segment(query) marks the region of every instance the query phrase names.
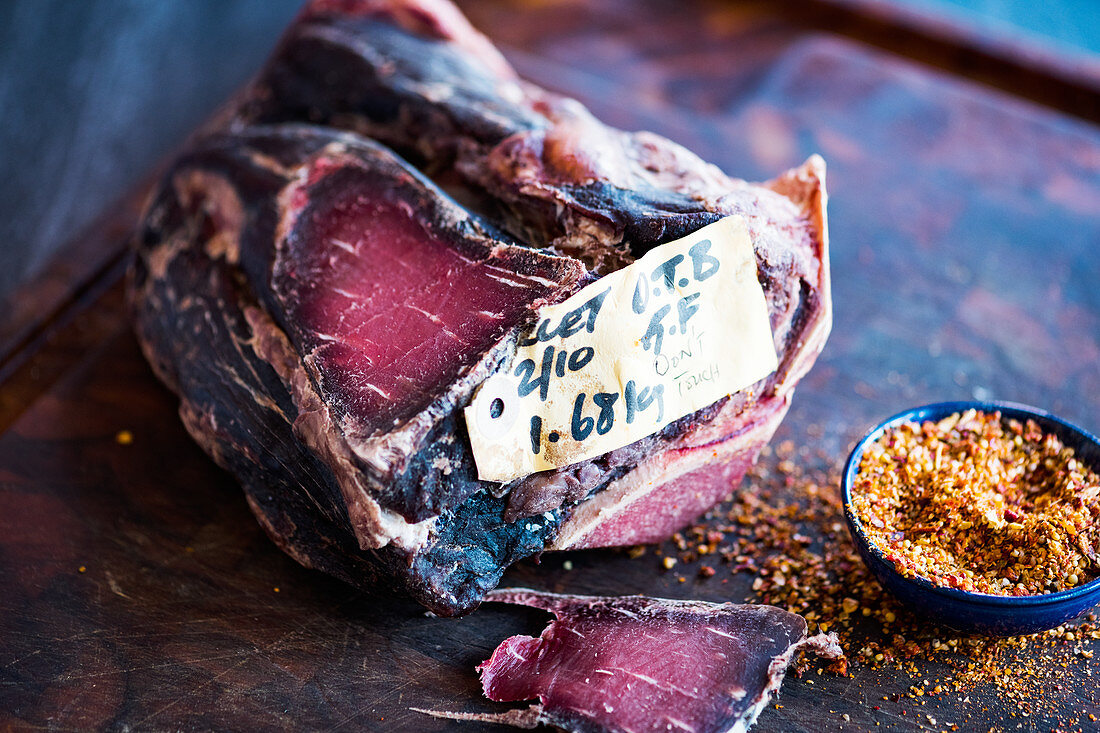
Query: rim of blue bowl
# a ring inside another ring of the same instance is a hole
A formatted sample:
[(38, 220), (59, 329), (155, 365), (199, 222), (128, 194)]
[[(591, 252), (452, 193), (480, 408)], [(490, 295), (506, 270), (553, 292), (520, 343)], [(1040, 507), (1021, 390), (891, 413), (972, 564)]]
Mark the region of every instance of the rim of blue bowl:
[[(1075, 587), (1047, 594), (1016, 596), (997, 595), (965, 591), (936, 584), (921, 576), (908, 577), (902, 574), (879, 547), (869, 539), (851, 506), (851, 486), (859, 468), (859, 463), (865, 447), (888, 429), (906, 422), (923, 422), (971, 409), (986, 412), (1000, 411), (1003, 416), (1011, 418), (1034, 418), (1059, 425), (1100, 448), (1100, 439), (1088, 431), (1043, 410), (1025, 404), (1005, 401), (946, 401), (907, 409), (888, 418), (870, 429), (855, 445), (845, 465), (841, 483), (842, 501), (847, 522), (865, 548), (884, 564), (887, 570), (901, 580), (918, 585), (923, 589), (950, 598), (972, 604), (999, 607), (1041, 606), (1070, 600), (1100, 590), (1100, 577)], [(1100, 459), (1087, 462), (1093, 470), (1100, 471)]]

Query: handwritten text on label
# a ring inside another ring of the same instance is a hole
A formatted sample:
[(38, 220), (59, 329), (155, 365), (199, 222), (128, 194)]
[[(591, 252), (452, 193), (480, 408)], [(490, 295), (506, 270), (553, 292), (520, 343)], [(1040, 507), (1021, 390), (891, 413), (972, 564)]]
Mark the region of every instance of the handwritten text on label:
[(777, 364), (765, 299), (756, 275), (756, 262), (746, 224), (740, 216), (730, 216), (677, 241), (658, 246), (630, 266), (602, 278), (559, 304), (542, 309), (538, 322), (519, 339), (517, 351), (508, 368), (484, 382), (465, 413), (480, 479), (505, 482), (537, 471), (567, 466), (624, 446), (657, 431), (673, 421), (751, 385), (771, 373)]

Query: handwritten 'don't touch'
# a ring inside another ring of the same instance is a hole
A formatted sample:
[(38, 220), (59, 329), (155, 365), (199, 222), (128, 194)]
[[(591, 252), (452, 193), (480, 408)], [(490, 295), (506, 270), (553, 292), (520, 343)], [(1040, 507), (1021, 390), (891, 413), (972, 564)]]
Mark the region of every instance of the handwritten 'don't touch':
[(741, 216), (729, 216), (679, 240), (656, 247), (634, 263), (587, 286), (562, 303), (542, 309), (536, 324), (520, 338), (517, 352), (508, 367), (482, 384), (465, 413), (480, 479), (504, 482), (543, 470), (559, 468), (621, 448), (768, 376), (778, 365), (767, 308), (746, 223)]

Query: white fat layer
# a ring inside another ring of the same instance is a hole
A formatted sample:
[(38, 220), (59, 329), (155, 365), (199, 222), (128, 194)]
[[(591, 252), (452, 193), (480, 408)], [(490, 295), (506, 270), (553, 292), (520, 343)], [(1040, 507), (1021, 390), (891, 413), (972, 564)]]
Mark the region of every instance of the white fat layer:
[(417, 523), (410, 523), (398, 514), (389, 510), (381, 508), (378, 516), (379, 528), (379, 540), (387, 543), (391, 543), (407, 551), (413, 551), (426, 544), (429, 534), (436, 524), (437, 518), (433, 517)]

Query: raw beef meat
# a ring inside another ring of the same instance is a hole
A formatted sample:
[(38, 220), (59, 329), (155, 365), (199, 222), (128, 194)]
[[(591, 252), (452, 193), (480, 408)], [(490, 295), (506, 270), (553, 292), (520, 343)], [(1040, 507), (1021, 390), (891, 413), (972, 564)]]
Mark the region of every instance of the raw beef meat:
[(485, 600), (525, 605), (549, 611), (556, 616), (538, 638), (518, 635), (505, 640), (479, 668), (484, 694), (493, 701), (510, 702), (539, 699), (531, 708), (486, 715), (441, 713), (447, 717), (504, 723), (531, 728), (544, 723), (587, 733), (643, 733), (647, 732), (716, 733), (747, 730), (781, 683), (789, 664), (799, 649), (811, 649), (826, 657), (843, 657), (834, 635), (808, 637), (805, 619), (772, 606), (656, 599), (642, 596), (598, 597), (560, 595), (520, 589), (490, 591)]
[[(243, 483), (251, 506), (275, 541), (298, 560), (365, 587), (391, 577), (434, 612), (447, 615), (470, 611), (512, 561), (546, 550), (659, 541), (728, 495), (784, 416), (795, 384), (823, 347), (830, 321), (823, 165), (818, 158), (764, 185), (739, 182), (662, 137), (607, 129), (576, 103), (520, 82), (499, 54), (450, 4), (425, 0), (316, 0), (307, 6), (255, 83), (194, 141), (161, 182), (144, 217), (131, 291), (139, 338), (158, 375), (180, 395), (183, 420), (196, 440)], [(742, 214), (750, 227), (780, 366), (771, 376), (636, 443), (578, 464), (500, 484), (479, 480), (461, 413), (477, 386), (508, 363), (518, 337), (539, 311), (654, 247), (729, 214)], [(434, 178), (461, 198), (463, 206), (441, 191)]]
[(604, 126), (577, 103), (520, 81), (497, 51), (447, 3), (430, 0), (353, 0), (311, 3), (286, 36), (238, 111), (238, 123), (309, 120), (357, 131), (386, 143), (436, 176), (464, 186), (483, 209), (523, 241), (574, 256), (600, 274), (619, 268), (656, 245), (675, 239), (731, 213), (746, 216), (752, 233), (760, 278), (767, 296), (780, 367), (751, 398), (744, 392), (651, 441), (564, 470), (535, 475), (510, 486), (509, 519), (535, 515), (580, 500), (604, 485), (603, 498), (569, 520), (552, 546), (558, 549), (650, 542), (662, 539), (726, 496), (729, 484), (739, 479), (785, 415), (793, 388), (823, 347), (831, 323), (823, 162), (817, 158), (763, 186), (732, 179), (677, 144), (651, 133), (627, 133)]

